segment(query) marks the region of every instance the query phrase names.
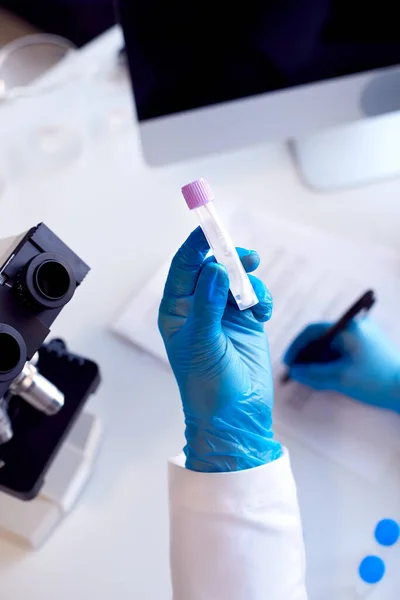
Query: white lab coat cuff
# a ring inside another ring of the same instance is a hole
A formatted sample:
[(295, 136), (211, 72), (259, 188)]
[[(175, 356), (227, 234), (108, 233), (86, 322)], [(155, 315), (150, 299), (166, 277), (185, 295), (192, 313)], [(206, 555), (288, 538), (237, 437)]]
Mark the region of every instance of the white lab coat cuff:
[(288, 450), (284, 450), (283, 455), (278, 459), (262, 466), (246, 470), (218, 473), (200, 473), (185, 468), (185, 457), (183, 453), (169, 461), (169, 482), (170, 492), (173, 496), (174, 504), (190, 508), (191, 510), (233, 513), (243, 510), (243, 506), (251, 508), (272, 506), (276, 503), (280, 504), (284, 498), (289, 498), (293, 501), (297, 496), (295, 485), (292, 475)]
[(182, 455), (170, 461), (169, 470), (170, 526), (171, 536), (171, 568), (174, 600), (282, 600), (306, 600), (304, 547), (296, 489), (290, 466), (289, 456), (286, 449), (282, 457), (266, 465), (248, 470), (224, 473), (198, 473), (185, 468), (185, 459)]

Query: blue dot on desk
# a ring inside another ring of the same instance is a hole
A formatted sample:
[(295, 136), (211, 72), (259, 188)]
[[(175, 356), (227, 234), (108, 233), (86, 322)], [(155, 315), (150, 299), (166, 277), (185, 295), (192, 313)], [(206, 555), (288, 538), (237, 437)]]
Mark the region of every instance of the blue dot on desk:
[(395, 521), (391, 519), (384, 519), (379, 522), (376, 527), (375, 532), (375, 537), (378, 543), (384, 546), (391, 546), (397, 543), (399, 539), (400, 535), (400, 528), (399, 524)]
[(376, 556), (368, 556), (364, 558), (359, 567), (359, 574), (362, 580), (366, 583), (371, 584), (375, 584), (381, 581), (385, 573), (385, 565), (384, 561), (380, 558)]

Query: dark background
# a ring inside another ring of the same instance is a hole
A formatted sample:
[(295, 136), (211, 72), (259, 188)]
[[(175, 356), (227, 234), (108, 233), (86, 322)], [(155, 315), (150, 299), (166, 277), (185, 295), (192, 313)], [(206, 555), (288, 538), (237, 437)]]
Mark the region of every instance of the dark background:
[(0, 0), (0, 6), (21, 17), (39, 29), (51, 33), (63, 36), (69, 39), (79, 46), (83, 45), (115, 24), (116, 20), (113, 0)]
[(247, 0), (237, 3), (220, 0), (203, 0), (196, 2), (185, 0), (26, 0), (0, 0), (0, 5), (23, 17), (41, 30), (66, 36), (80, 47), (116, 23), (116, 11), (124, 27), (139, 119), (145, 119), (264, 92), (400, 63), (400, 3), (389, 0), (369, 4), (361, 0)]
[(400, 63), (400, 4), (389, 0), (368, 4), (360, 0), (248, 0), (238, 3), (210, 0), (198, 2), (154, 0), (148, 1), (118, 0), (119, 10), (124, 27), (139, 118), (145, 119), (264, 92)]

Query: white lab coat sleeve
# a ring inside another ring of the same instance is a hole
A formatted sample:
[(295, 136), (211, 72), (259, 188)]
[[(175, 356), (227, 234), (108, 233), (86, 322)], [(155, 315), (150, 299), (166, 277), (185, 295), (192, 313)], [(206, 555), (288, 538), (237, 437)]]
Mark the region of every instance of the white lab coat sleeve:
[(199, 473), (185, 469), (183, 454), (169, 462), (170, 544), (173, 600), (306, 600), (305, 579), (305, 557), (302, 530), (296, 488), (290, 465), (288, 453), (286, 449), (282, 457), (264, 466), (243, 471), (224, 473)]

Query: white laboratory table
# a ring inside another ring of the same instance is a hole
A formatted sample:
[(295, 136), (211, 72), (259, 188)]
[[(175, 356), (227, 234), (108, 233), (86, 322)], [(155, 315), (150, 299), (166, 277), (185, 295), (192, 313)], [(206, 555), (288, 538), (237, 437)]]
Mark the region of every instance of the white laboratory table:
[[(185, 237), (194, 223), (180, 200), (180, 185), (200, 176), (208, 177), (220, 198), (230, 204), (245, 199), (249, 207), (255, 206), (290, 219), (359, 240), (377, 242), (400, 249), (400, 179), (336, 193), (320, 194), (303, 186), (284, 144), (259, 146), (157, 169), (147, 167), (141, 156), (137, 124), (129, 117), (121, 130), (111, 127), (89, 141), (80, 159), (66, 168), (10, 186), (0, 200), (0, 237), (12, 234), (43, 220), (92, 266), (92, 272), (53, 327), (53, 333), (65, 337), (72, 349), (100, 362), (104, 382), (89, 405), (104, 421), (106, 433), (95, 471), (78, 505), (47, 544), (36, 554), (0, 540), (0, 597), (4, 600), (83, 600), (87, 598), (129, 600), (168, 600), (171, 596), (169, 579), (166, 458), (181, 449), (183, 441), (183, 422), (178, 393), (170, 371), (158, 361), (113, 337), (107, 328), (120, 307)], [(376, 521), (384, 516), (399, 518), (400, 483), (399, 470), (394, 467), (381, 489), (370, 486), (288, 440), (298, 483), (308, 556), (310, 600), (341, 600), (345, 597), (340, 581), (351, 579), (355, 561), (374, 550), (372, 532)], [(99, 65), (113, 57), (122, 43), (120, 31), (115, 28), (81, 51), (82, 63)], [(117, 101), (119, 114), (132, 111), (128, 84), (117, 93), (101, 95), (102, 110), (111, 114)], [(388, 590), (381, 598), (392, 599)]]

